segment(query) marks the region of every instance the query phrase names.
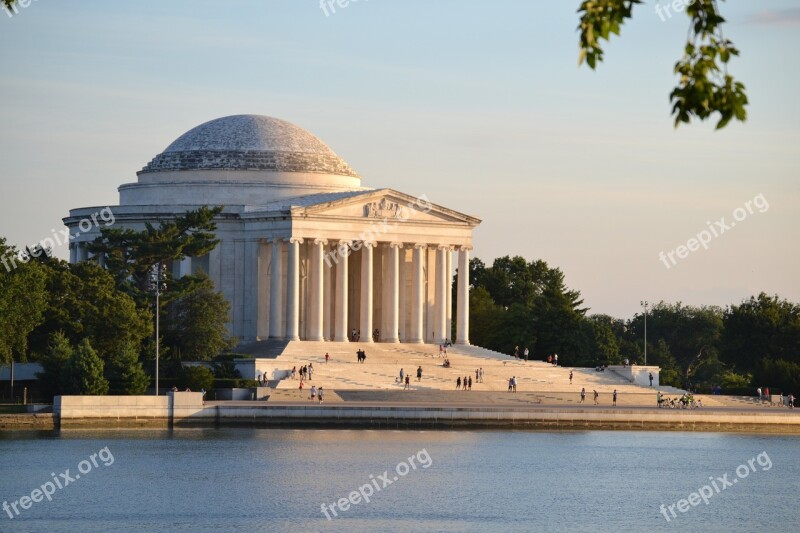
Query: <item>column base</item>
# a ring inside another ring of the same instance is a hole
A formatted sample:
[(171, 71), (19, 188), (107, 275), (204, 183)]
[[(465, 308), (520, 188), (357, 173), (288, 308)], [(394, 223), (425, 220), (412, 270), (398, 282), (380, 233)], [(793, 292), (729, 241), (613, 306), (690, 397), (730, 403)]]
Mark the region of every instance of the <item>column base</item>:
[(406, 343), (413, 344), (423, 344), (424, 342), (424, 340), (420, 338), (418, 339), (412, 339), (405, 341)]
[(287, 337), (283, 340), (292, 341), (297, 341), (301, 340), (299, 336), (294, 336), (296, 337)]
[(307, 340), (308, 341), (319, 342), (323, 342), (326, 340), (321, 336), (317, 337), (311, 337), (305, 340)]
[(467, 341), (462, 340), (458, 340), (454, 343), (457, 345), (464, 345), (468, 346), (472, 344), (467, 340)]
[(384, 339), (380, 342), (387, 343), (400, 343), (400, 339), (398, 338), (390, 339), (392, 338), (386, 338), (388, 339)]

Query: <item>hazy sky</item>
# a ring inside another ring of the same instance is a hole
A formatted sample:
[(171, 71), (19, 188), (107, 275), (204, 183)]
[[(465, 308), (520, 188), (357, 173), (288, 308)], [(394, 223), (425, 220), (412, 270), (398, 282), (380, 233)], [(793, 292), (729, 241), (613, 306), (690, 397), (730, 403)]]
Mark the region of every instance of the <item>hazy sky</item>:
[[(265, 114), (289, 120), (317, 134), (361, 174), (365, 186), (394, 188), (484, 219), (476, 234), (474, 255), (487, 262), (507, 254), (542, 260), (565, 271), (568, 286), (580, 290), (592, 311), (627, 317), (640, 310), (640, 300), (727, 305), (764, 290), (800, 302), (800, 103), (800, 8), (796, 1), (728, 0), (720, 5), (729, 22), (724, 32), (743, 51), (730, 70), (748, 86), (750, 120), (714, 133), (712, 124), (672, 127), (668, 95), (676, 81), (671, 71), (683, 48), (689, 20), (683, 14), (661, 21), (651, 1), (634, 9), (634, 19), (607, 48), (606, 61), (597, 72), (577, 67), (577, 0), (360, 0), (326, 15), (316, 0), (162, 1), (37, 0), (12, 18), (0, 11), (0, 230), (16, 246), (35, 242), (60, 229), (70, 207), (116, 205), (118, 185), (136, 180), (135, 172), (186, 130), (215, 117), (242, 113)], [(736, 214), (741, 220), (710, 242), (668, 268), (659, 259), (724, 217), (728, 226)], [(66, 259), (66, 245), (56, 252)]]

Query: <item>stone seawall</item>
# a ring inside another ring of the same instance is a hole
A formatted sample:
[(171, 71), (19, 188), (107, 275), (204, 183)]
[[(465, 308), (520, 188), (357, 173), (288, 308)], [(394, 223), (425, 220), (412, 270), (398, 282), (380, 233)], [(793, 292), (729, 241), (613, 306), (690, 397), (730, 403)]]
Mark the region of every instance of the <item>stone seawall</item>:
[(601, 429), (759, 432), (800, 434), (800, 412), (784, 411), (710, 410), (667, 410), (648, 408), (513, 406), (382, 405), (375, 403), (320, 405), (284, 405), (266, 402), (211, 402), (204, 404), (199, 393), (171, 393), (161, 398), (149, 397), (141, 403), (133, 397), (66, 397), (57, 401), (54, 409), (60, 427), (156, 427), (255, 426), (261, 427), (459, 429)]

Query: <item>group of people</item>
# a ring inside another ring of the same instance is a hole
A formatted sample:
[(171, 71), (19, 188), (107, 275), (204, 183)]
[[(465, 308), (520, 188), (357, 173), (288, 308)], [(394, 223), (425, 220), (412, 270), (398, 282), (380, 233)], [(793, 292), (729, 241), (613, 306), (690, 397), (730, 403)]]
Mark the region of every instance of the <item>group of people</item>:
[(695, 399), (692, 393), (685, 393), (679, 398), (671, 398), (664, 396), (659, 390), (657, 393), (657, 407), (661, 408), (678, 409), (688, 409), (703, 408), (702, 400), (698, 399)]
[[(612, 406), (617, 406), (618, 392), (615, 388), (612, 393)], [(593, 389), (592, 391), (593, 395), (593, 399), (594, 405), (599, 405), (599, 393)], [(579, 403), (584, 403), (586, 400), (586, 390), (584, 386), (580, 393), (580, 399)]]
[(517, 380), (515, 376), (513, 376), (509, 379), (508, 384), (508, 392), (512, 392), (516, 393), (517, 391)]
[(313, 363), (309, 363), (308, 365), (304, 365), (298, 370), (296, 366), (293, 366), (291, 373), (291, 378), (296, 380), (299, 373), (301, 383), (306, 380), (311, 380), (313, 375)]
[(323, 388), (321, 385), (318, 389), (313, 385), (312, 384), (310, 391), (310, 400), (313, 401), (317, 398), (319, 403), (323, 403)]
[(515, 346), (514, 355), (515, 359), (520, 359), (522, 356), (527, 362), (529, 355), (529, 351), (528, 347), (525, 347), (521, 355), (519, 346)]
[(357, 357), (357, 362), (360, 363), (364, 363), (366, 359), (366, 355), (364, 350), (360, 349), (356, 351)]
[[(464, 376), (463, 381), (463, 391), (471, 390), (473, 381), (471, 376)], [(459, 376), (456, 381), (456, 390), (462, 390), (462, 378)]]
[[(759, 401), (762, 403), (767, 402), (772, 406), (773, 402), (769, 387), (765, 387), (763, 391), (761, 387), (757, 388), (757, 393), (759, 397)], [(793, 409), (794, 405), (795, 398), (793, 394), (785, 395), (781, 392), (780, 397), (779, 405)]]

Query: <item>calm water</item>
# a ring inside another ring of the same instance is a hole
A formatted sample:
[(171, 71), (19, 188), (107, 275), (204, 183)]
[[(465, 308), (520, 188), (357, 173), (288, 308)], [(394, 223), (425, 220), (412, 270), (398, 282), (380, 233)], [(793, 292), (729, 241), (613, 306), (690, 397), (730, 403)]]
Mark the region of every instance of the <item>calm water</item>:
[[(800, 437), (750, 435), (640, 432), (495, 432), (185, 429), (173, 431), (65, 431), (58, 434), (0, 433), (0, 501), (12, 502), (51, 481), (54, 494), (10, 519), (7, 513), (0, 514), (0, 531), (314, 531), (795, 531), (800, 529), (800, 505), (796, 496), (800, 474)], [(690, 509), (667, 522), (659, 511), (725, 474), (731, 485)], [(361, 501), (327, 520), (320, 506), (347, 497), (360, 486), (371, 502)], [(62, 472), (75, 479), (80, 467), (87, 472), (64, 487)], [(736, 470), (742, 463), (749, 474), (739, 480)], [(54, 473), (64, 488), (56, 489), (50, 473)]]

